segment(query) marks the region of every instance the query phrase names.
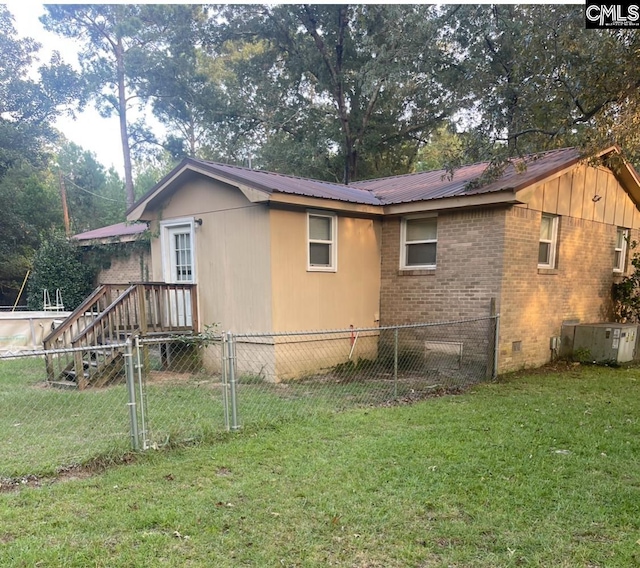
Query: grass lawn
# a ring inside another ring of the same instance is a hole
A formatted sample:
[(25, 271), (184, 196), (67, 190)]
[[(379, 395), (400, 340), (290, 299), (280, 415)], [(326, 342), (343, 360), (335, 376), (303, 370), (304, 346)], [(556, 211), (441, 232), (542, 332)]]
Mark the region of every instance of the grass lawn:
[(0, 566), (200, 566), (233, 567), (239, 566), (468, 567), (523, 566), (583, 567), (640, 566), (640, 370), (581, 367), (560, 373), (533, 373), (475, 387), (463, 395), (433, 399), (408, 406), (358, 409), (336, 414), (325, 413), (260, 430), (250, 429), (222, 438), (218, 444), (142, 454), (132, 464), (110, 468), (103, 473), (0, 494)]

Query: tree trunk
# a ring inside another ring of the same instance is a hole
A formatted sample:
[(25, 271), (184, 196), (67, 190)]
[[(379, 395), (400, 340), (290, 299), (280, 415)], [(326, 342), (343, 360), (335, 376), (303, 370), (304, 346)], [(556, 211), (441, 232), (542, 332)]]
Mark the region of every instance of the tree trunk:
[(118, 98), (118, 110), (120, 129), (120, 133), (123, 153), (124, 165), (126, 201), (127, 209), (131, 207), (135, 200), (132, 172), (131, 156), (128, 131), (127, 118), (127, 104), (125, 86), (124, 52), (121, 38), (118, 38), (115, 52), (117, 68)]

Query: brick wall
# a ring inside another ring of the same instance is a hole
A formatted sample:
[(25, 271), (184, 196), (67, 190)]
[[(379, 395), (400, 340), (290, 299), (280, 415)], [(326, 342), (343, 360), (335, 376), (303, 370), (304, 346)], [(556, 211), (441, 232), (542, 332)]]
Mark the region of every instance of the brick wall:
[(149, 250), (141, 251), (139, 246), (127, 256), (114, 255), (111, 259), (111, 263), (109, 268), (102, 269), (99, 273), (97, 279), (98, 284), (106, 283), (113, 284), (125, 284), (131, 282), (148, 281), (151, 274), (151, 256)]
[(506, 214), (504, 278), (500, 306), (500, 325), (499, 366), (500, 372), (544, 364), (550, 359), (550, 337), (559, 336), (563, 320), (577, 320), (583, 323), (606, 321), (612, 318), (611, 287), (614, 280), (613, 267), (617, 226), (562, 215), (559, 220), (556, 270), (537, 269), (540, 219), (542, 212), (515, 207)]
[(438, 217), (437, 234), (437, 266), (435, 270), (401, 271), (399, 267), (400, 243), (400, 218), (384, 218), (382, 227), (381, 312), (381, 324), (385, 325), (452, 320), (490, 315), (491, 299), (499, 297), (500, 291), (504, 244), (505, 208), (440, 213)]
[[(508, 208), (442, 213), (438, 216), (437, 268), (432, 271), (400, 271), (399, 266), (400, 242), (400, 218), (384, 219), (382, 233), (381, 325), (388, 325), (405, 323), (442, 321), (489, 315), (491, 298), (496, 298), (497, 308), (501, 315), (499, 349), (499, 372), (504, 372), (525, 367), (542, 365), (550, 360), (550, 337), (559, 336), (563, 320), (578, 320), (584, 323), (610, 320), (612, 316), (611, 287), (615, 277), (613, 273), (614, 249), (617, 226), (566, 216), (560, 216), (558, 231), (557, 269), (540, 271), (537, 267), (541, 212), (519, 207)], [(631, 238), (639, 238), (636, 230)]]

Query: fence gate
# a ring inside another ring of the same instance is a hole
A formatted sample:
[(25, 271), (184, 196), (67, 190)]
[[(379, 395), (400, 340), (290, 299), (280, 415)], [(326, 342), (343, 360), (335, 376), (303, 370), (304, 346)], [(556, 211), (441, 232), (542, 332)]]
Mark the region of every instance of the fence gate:
[(137, 338), (134, 345), (134, 362), (136, 418), (140, 450), (169, 445), (173, 443), (204, 439), (224, 430), (227, 419), (226, 401), (227, 393), (222, 338), (205, 339), (174, 335), (170, 336)]

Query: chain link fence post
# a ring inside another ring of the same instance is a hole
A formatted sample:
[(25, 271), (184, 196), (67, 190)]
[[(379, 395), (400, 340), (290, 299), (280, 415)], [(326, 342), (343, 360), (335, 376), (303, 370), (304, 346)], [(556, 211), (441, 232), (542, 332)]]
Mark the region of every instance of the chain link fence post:
[[(146, 393), (143, 380), (143, 370), (147, 373), (149, 360), (148, 353), (148, 347), (144, 346), (141, 350), (140, 341), (140, 337), (136, 335), (135, 339), (136, 357), (137, 363), (135, 367), (137, 370), (137, 382), (139, 395), (139, 399), (141, 430), (139, 433), (142, 441), (142, 449), (146, 451), (149, 447), (146, 414), (147, 410), (146, 408), (147, 404)], [(145, 369), (145, 363), (147, 366)]]
[(223, 333), (222, 338), (221, 361), (221, 368), (222, 374), (221, 378), (222, 382), (222, 397), (224, 420), (225, 430), (230, 432), (229, 407), (229, 385), (228, 376), (229, 354), (228, 334)]
[(137, 415), (137, 408), (135, 392), (135, 383), (132, 344), (130, 337), (126, 343), (124, 356), (125, 364), (125, 372), (128, 397), (128, 401), (127, 405), (129, 408), (130, 426), (131, 444), (133, 449), (137, 451), (139, 448), (139, 437)]
[(500, 320), (500, 315), (498, 312), (495, 316), (494, 329), (495, 329), (494, 338), (494, 355), (493, 368), (492, 379), (496, 379), (498, 375), (499, 349), (499, 342)]
[(397, 399), (398, 395), (398, 331), (397, 327), (394, 331), (394, 399)]
[(238, 420), (237, 397), (236, 368), (235, 338), (231, 332), (227, 332), (228, 366), (229, 393), (231, 412), (231, 423), (230, 427), (233, 432), (239, 429)]

